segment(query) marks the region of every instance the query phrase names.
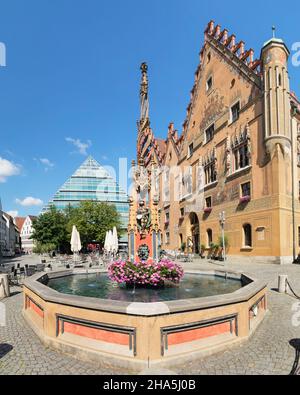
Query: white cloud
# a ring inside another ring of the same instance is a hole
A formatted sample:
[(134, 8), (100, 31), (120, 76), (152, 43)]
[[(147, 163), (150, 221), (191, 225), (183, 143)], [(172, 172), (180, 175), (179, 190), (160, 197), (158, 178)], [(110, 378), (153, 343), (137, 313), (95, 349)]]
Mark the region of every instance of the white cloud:
[(0, 157), (0, 183), (4, 183), (8, 177), (18, 175), (20, 174), (20, 167), (12, 162), (10, 161)]
[(40, 199), (32, 197), (27, 197), (22, 200), (18, 199), (16, 199), (16, 203), (22, 206), (27, 207), (35, 206), (39, 206), (43, 205), (43, 201)]
[(44, 165), (47, 167), (54, 167), (54, 163), (52, 163), (49, 159), (45, 158), (40, 158), (39, 161)]
[(18, 215), (18, 211), (14, 210), (10, 211), (8, 211), (7, 214), (14, 218), (16, 218)]
[(65, 139), (68, 142), (74, 145), (78, 150), (77, 152), (81, 154), (82, 155), (88, 155), (87, 150), (87, 149), (91, 147), (92, 143), (90, 140), (86, 140), (88, 141), (85, 143), (78, 139), (74, 139), (69, 137)]
[(43, 165), (44, 166), (44, 170), (47, 172), (49, 169), (54, 167), (56, 165), (49, 160), (50, 159), (44, 158), (38, 158), (40, 159), (34, 158), (34, 162), (35, 160), (38, 163)]

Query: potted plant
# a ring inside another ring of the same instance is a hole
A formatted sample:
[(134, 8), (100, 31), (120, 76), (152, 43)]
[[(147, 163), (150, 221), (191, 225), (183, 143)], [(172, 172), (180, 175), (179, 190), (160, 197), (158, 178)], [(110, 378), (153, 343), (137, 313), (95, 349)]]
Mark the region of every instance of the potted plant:
[(203, 243), (200, 247), (200, 255), (201, 259), (205, 259), (205, 255), (204, 254), (206, 250), (206, 247)]
[(212, 259), (217, 260), (219, 259), (219, 250), (220, 248), (219, 243), (218, 245), (217, 243), (213, 245), (212, 258)]
[(214, 245), (214, 243), (211, 243), (209, 247), (208, 255), (207, 257), (208, 259), (212, 259), (213, 255)]
[(241, 204), (245, 204), (250, 202), (251, 200), (251, 196), (244, 196), (240, 197), (239, 203)]
[(181, 252), (184, 253), (186, 249), (186, 243), (184, 242), (182, 242), (181, 247)]
[[(219, 255), (219, 260), (223, 261), (224, 260), (223, 255), (223, 240), (222, 236), (219, 236), (219, 240), (218, 240), (220, 248)], [(224, 237), (225, 252), (226, 254), (229, 246), (229, 242), (228, 237), (226, 234)]]
[(108, 268), (108, 275), (111, 281), (121, 285), (125, 283), (127, 287), (152, 288), (160, 288), (164, 287), (165, 283), (170, 283), (179, 284), (184, 275), (183, 268), (178, 264), (167, 259), (163, 259), (159, 262), (149, 262), (138, 261), (134, 262), (128, 261), (114, 261)]

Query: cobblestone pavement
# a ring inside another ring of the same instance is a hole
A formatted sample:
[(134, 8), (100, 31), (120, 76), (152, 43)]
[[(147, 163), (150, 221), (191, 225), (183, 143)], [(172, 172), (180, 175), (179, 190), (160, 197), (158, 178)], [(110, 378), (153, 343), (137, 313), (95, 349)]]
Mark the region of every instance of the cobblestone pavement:
[[(300, 312), (300, 302), (291, 296), (278, 294), (276, 290), (278, 286), (278, 276), (281, 274), (288, 274), (290, 282), (300, 296), (300, 265), (279, 266), (270, 264), (237, 264), (231, 263), (227, 266), (233, 270), (246, 272), (264, 280), (268, 283), (268, 303), (269, 313), (251, 338), (246, 342), (239, 346), (235, 346), (231, 350), (215, 354), (208, 357), (204, 357), (200, 361), (188, 363), (174, 371), (181, 374), (195, 374), (199, 375), (206, 374), (228, 374), (253, 375), (258, 374), (287, 375), (291, 373), (296, 357), (296, 350), (290, 343), (295, 344), (300, 352), (300, 323), (299, 314), (297, 321), (293, 307)], [(217, 269), (222, 267), (211, 264), (200, 264), (194, 264), (186, 265), (186, 268), (213, 268)], [(293, 318), (298, 322), (299, 326), (293, 326)], [(300, 373), (300, 360), (299, 365), (298, 375)]]
[(67, 355), (61, 354), (44, 346), (23, 319), (21, 312), (22, 306), (22, 293), (16, 288), (17, 293), (5, 301), (7, 316), (7, 326), (3, 328), (0, 327), (0, 375), (71, 375), (80, 374), (84, 375), (115, 374), (124, 374), (128, 372), (116, 371), (110, 367), (104, 368), (95, 368), (95, 364), (90, 364), (79, 361)]
[[(231, 270), (242, 270), (265, 280), (268, 284), (269, 290), (268, 295), (269, 313), (250, 340), (239, 346), (235, 346), (228, 351), (222, 352), (187, 363), (172, 370), (176, 374), (194, 374), (198, 375), (207, 374), (211, 375), (216, 374), (280, 374), (289, 375), (294, 365), (296, 354), (295, 346), (299, 349), (300, 333), (300, 326), (293, 326), (293, 316), (297, 324), (297, 318), (292, 309), (300, 309), (299, 301), (287, 295), (281, 295), (272, 289), (277, 288), (277, 279), (279, 274), (288, 274), (290, 281), (299, 295), (300, 293), (300, 266), (283, 266), (256, 264), (228, 264)], [(0, 329), (0, 374), (28, 374), (32, 375), (73, 374), (126, 374), (131, 372), (123, 372), (110, 367), (104, 368), (98, 368), (93, 364), (85, 363), (47, 348), (45, 348), (25, 322), (21, 314), (22, 302), (22, 295), (19, 289), (15, 289), (15, 294), (4, 301), (7, 312), (7, 326)], [(219, 268), (216, 265), (200, 262), (187, 264), (186, 268), (196, 269)]]

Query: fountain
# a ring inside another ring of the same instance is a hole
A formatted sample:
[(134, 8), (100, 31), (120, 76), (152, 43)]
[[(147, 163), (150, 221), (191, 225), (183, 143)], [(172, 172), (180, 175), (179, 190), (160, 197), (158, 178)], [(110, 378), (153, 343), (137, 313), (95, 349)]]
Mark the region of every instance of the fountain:
[(193, 271), (187, 270), (185, 274), (180, 266), (168, 260), (159, 260), (160, 234), (156, 196), (152, 197), (148, 186), (152, 172), (143, 168), (141, 161), (135, 172), (136, 194), (130, 200), (130, 219), (128, 230), (130, 258), (129, 262), (118, 261), (111, 264), (107, 272), (99, 270), (89, 270), (88, 274), (81, 269), (38, 274), (26, 280), (24, 286), (24, 317), (35, 332), (46, 345), (84, 360), (107, 364), (108, 363), (138, 371), (150, 366), (161, 366), (169, 368), (207, 353), (218, 351), (247, 339), (263, 319), (267, 309), (266, 285), (246, 274), (234, 273), (229, 270)]
[[(235, 273), (228, 270), (193, 271), (187, 270), (183, 277), (182, 268), (175, 263), (167, 260), (160, 261), (160, 243), (161, 233), (158, 209), (158, 197), (154, 181), (156, 170), (154, 161), (148, 169), (140, 159), (137, 166), (133, 161), (135, 186), (132, 196), (129, 201), (130, 211), (128, 228), (129, 262), (114, 262), (108, 272), (90, 269), (88, 274), (81, 269), (36, 274), (25, 281), (23, 289), (24, 295), (24, 304), (23, 315), (31, 327), (46, 345), (81, 359), (106, 364), (108, 363), (138, 371), (150, 366), (159, 366), (167, 367), (197, 358), (206, 353), (216, 352), (245, 340), (252, 334), (264, 317), (267, 310), (266, 284), (243, 273)], [(142, 64), (141, 106), (141, 119), (139, 129), (145, 128), (149, 124), (147, 90), (147, 66)]]

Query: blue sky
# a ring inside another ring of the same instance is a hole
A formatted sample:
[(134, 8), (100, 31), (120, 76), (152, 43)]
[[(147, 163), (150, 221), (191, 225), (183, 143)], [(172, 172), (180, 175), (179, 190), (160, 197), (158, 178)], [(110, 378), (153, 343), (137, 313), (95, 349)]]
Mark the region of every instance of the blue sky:
[[(277, 35), (285, 40), (289, 47), (300, 40), (299, 27), (300, 1), (289, 1), (285, 10), (281, 2), (265, 0), (258, 3), (245, 3), (237, 1), (164, 0), (153, 0), (146, 2), (135, 0), (0, 0), (0, 41), (5, 44), (7, 52), (7, 66), (0, 69), (0, 182), (2, 165), (9, 174), (19, 173), (3, 179), (0, 183), (0, 191), (3, 207), (6, 211), (16, 210), (22, 215), (39, 213), (41, 201), (46, 203), (61, 185), (85, 159), (85, 153), (89, 153), (104, 165), (116, 166), (120, 157), (134, 158), (136, 153), (136, 124), (139, 114), (139, 65), (143, 60), (149, 63), (151, 124), (158, 136), (165, 137), (169, 122), (173, 121), (180, 132), (198, 61), (198, 54), (204, 39), (203, 31), (211, 18), (246, 42), (246, 47), (254, 48), (258, 57), (263, 43), (270, 38), (272, 25), (277, 25)], [(290, 66), (292, 88), (300, 97), (300, 67)], [(81, 151), (73, 144), (77, 139), (89, 147), (81, 146)]]

